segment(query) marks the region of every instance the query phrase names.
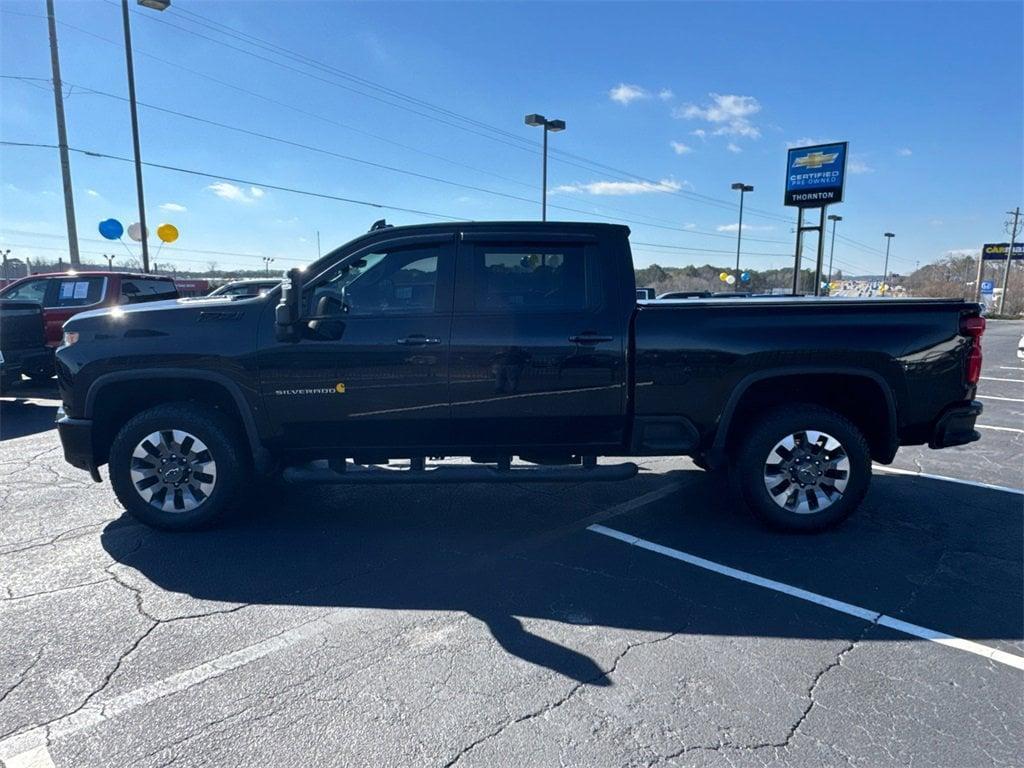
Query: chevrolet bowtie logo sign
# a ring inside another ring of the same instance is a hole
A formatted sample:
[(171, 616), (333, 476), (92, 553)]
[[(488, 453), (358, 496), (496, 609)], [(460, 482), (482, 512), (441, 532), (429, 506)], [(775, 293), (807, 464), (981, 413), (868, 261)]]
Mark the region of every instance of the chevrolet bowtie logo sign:
[(796, 158), (793, 162), (793, 167), (798, 168), (817, 169), (835, 162), (839, 155), (839, 153), (812, 152), (802, 157)]

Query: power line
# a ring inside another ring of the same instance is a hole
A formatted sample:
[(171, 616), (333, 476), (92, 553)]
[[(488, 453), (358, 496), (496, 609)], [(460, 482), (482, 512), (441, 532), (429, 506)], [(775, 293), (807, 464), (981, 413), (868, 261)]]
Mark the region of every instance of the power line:
[[(294, 61), (358, 83), (362, 86), (382, 91), (393, 97), (402, 99), (457, 119), (455, 123), (363, 91), (298, 70), (294, 67), (181, 26), (153, 14), (138, 14), (150, 21), (167, 25), (187, 33), (280, 67), (308, 76), (426, 118), (535, 154), (539, 151), (528, 139), (471, 117), (379, 84), (278, 45), (186, 10), (186, 14), (209, 22), (223, 29), (214, 29), (206, 24), (187, 18), (182, 20), (261, 48), (268, 52), (287, 56)], [(657, 187), (658, 182), (638, 174), (626, 171), (556, 148), (552, 153), (553, 159), (593, 172), (595, 168), (611, 171), (630, 180), (637, 180)], [(737, 208), (733, 202), (685, 190), (655, 189), (654, 191), (670, 194), (733, 211)], [(792, 223), (790, 218), (750, 208), (756, 216)], [(489, 135), (467, 128), (466, 122), (497, 135)], [(105, 0), (108, 4), (117, 5), (111, 0)], [(782, 242), (761, 239), (762, 242)], [(510, 141), (520, 142), (511, 145)], [(571, 158), (580, 162), (564, 159)]]

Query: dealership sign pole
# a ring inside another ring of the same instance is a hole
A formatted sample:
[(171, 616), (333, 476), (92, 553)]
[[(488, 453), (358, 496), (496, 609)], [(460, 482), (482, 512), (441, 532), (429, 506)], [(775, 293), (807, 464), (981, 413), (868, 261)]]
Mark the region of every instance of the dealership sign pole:
[[(803, 235), (805, 231), (816, 231), (818, 235), (815, 275), (814, 295), (820, 295), (824, 252), (824, 239), (827, 209), (830, 204), (842, 202), (843, 198), (848, 142), (834, 143), (789, 149), (787, 160), (787, 171), (784, 205), (798, 208), (795, 257), (792, 291), (794, 295), (799, 292)], [(804, 225), (804, 208), (819, 208), (819, 221), (817, 225)]]
[(1008, 281), (1007, 277), (1012, 260), (1024, 260), (1024, 243), (1018, 242), (1014, 239), (1011, 243), (987, 243), (982, 246), (981, 259), (979, 263), (977, 297), (981, 300), (981, 279), (982, 271), (981, 262), (1006, 260), (1007, 264), (1003, 274), (1003, 287), (1000, 299), (1000, 313), (1008, 287)]

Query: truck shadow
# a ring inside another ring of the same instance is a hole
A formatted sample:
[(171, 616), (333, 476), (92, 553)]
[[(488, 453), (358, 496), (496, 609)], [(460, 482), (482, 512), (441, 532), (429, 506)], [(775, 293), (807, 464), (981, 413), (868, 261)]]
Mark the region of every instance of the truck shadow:
[(5, 391), (4, 398), (0, 400), (0, 441), (23, 437), (54, 429), (57, 409), (57, 405), (44, 404), (25, 399), (20, 394), (13, 400)]
[(816, 536), (793, 536), (766, 531), (748, 518), (712, 476), (693, 470), (641, 476), (625, 483), (562, 487), (481, 486), (360, 488), (274, 487), (263, 489), (236, 520), (201, 533), (167, 534), (118, 519), (103, 531), (102, 544), (115, 560), (137, 570), (158, 588), (200, 599), (238, 603), (464, 612), (482, 621), (505, 652), (588, 685), (610, 685), (607, 675), (590, 656), (569, 646), (585, 642), (576, 624), (656, 633), (813, 639), (851, 638), (864, 630), (862, 621), (711, 573), (583, 530), (597, 511), (676, 482), (680, 489), (650, 504), (602, 522), (608, 526), (721, 563), (961, 637), (999, 642), (1014, 653), (1024, 652), (1021, 547), (1024, 529), (1020, 496), (919, 478), (877, 475), (865, 506), (841, 529)]

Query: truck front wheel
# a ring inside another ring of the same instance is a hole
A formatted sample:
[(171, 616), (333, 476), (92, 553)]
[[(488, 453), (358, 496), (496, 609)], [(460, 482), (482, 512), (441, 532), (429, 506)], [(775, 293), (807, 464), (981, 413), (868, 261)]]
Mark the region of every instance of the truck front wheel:
[(191, 530), (207, 526), (222, 515), (237, 498), (245, 470), (237, 432), (227, 418), (214, 408), (190, 403), (174, 403), (154, 407), (135, 416), (120, 429), (111, 446), (109, 462), (110, 479), (116, 495), (129, 514), (145, 524), (167, 530)]
[(756, 422), (743, 437), (733, 468), (744, 500), (755, 516), (772, 527), (788, 531), (805, 532), (820, 531), (839, 524), (859, 506), (868, 489), (871, 473), (871, 459), (867, 441), (859, 429), (846, 418), (823, 407), (807, 404), (799, 404), (772, 409)]

